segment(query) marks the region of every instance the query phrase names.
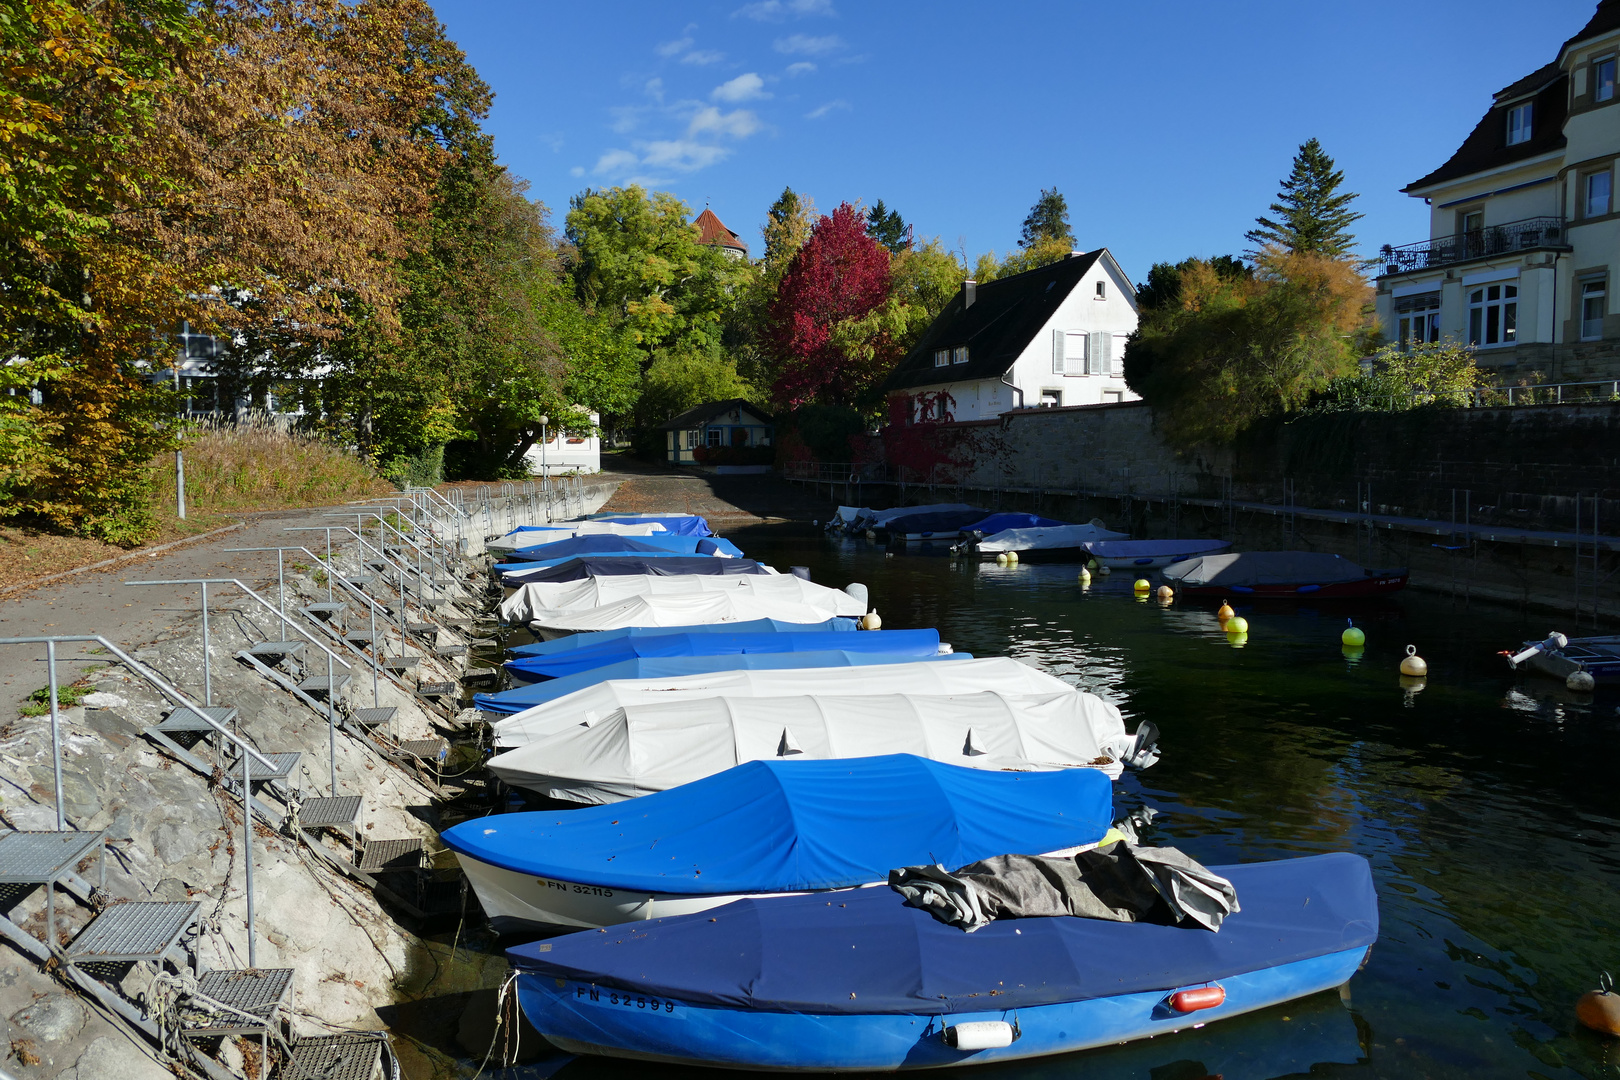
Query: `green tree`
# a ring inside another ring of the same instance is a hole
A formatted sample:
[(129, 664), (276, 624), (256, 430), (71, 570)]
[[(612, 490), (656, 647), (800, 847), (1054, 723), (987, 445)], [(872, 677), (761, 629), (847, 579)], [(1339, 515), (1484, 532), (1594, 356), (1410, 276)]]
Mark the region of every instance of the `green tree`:
[(1069, 224), (1068, 211), (1065, 197), (1055, 187), (1051, 189), (1042, 189), (1039, 198), (1024, 220), (1018, 247), (1026, 250), (1055, 242), (1062, 242), (1065, 251), (1073, 250), (1074, 238)]
[(1273, 245), (1290, 252), (1319, 254), (1331, 259), (1342, 259), (1350, 254), (1356, 240), (1348, 228), (1363, 216), (1349, 208), (1357, 194), (1338, 191), (1345, 177), (1314, 136), (1298, 148), (1289, 176), (1282, 181), (1278, 199), (1268, 207), (1276, 218), (1261, 217), (1256, 219), (1257, 227), (1247, 232), (1244, 237), (1256, 246)]
[(700, 351), (661, 350), (646, 370), (638, 411), (638, 426), (645, 430), (654, 428), (682, 412), (706, 402), (742, 398), (757, 400), (757, 390), (739, 375), (735, 363), (714, 344)]
[(867, 212), (868, 228), (868, 235), (889, 250), (891, 254), (898, 255), (911, 247), (911, 230), (898, 212), (886, 207), (880, 198)]
[[(841, 321), (832, 328), (831, 337), (836, 347), (866, 369), (887, 371), (905, 355), (960, 289), (966, 275), (961, 263), (936, 238), (891, 257), (889, 291), (882, 304), (858, 318)], [(882, 402), (874, 384), (853, 404), (869, 417), (880, 414)]]

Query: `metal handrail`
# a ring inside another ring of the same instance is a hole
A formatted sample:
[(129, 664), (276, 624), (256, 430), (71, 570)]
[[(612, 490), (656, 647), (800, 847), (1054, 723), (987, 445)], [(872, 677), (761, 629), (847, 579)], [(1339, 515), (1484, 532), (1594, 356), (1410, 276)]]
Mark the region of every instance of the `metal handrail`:
[[(1528, 397), (1529, 401), (1517, 404), (1565, 404), (1565, 388), (1596, 387), (1608, 387), (1608, 397), (1596, 400), (1620, 400), (1620, 380), (1592, 380), (1573, 382), (1476, 388), (1472, 393), (1475, 407), (1489, 407), (1484, 401), (1484, 394), (1505, 394), (1507, 398), (1506, 405), (1515, 405), (1514, 397), (1515, 393)], [(1554, 401), (1537, 401), (1538, 397), (1551, 390)], [(1587, 403), (1595, 399), (1590, 396), (1573, 399), (1570, 403)]]
[(1380, 277), (1541, 247), (1568, 247), (1567, 220), (1559, 216), (1542, 216), (1498, 224), (1399, 246), (1383, 245), (1375, 262), (1381, 265)]

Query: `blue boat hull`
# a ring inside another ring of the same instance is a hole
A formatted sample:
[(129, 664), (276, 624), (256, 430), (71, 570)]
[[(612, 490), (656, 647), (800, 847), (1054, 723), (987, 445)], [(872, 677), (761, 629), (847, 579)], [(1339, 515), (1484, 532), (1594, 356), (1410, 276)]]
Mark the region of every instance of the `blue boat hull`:
[[(1369, 948), (1361, 946), (1218, 980), (1226, 995), (1222, 1005), (1185, 1014), (1168, 1009), (1170, 994), (1187, 987), (1007, 1010), (937, 1015), (903, 1014), (818, 1015), (738, 1010), (635, 995), (525, 971), (518, 978), (518, 995), (529, 1021), (546, 1039), (565, 1051), (671, 1063), (758, 1070), (817, 1072), (901, 1070), (1003, 1062), (1065, 1053), (1161, 1035), (1300, 998), (1348, 983), (1364, 960)], [(1014, 1022), (1020, 1036), (1007, 1048), (961, 1052), (946, 1045), (942, 1032), (945, 1025), (980, 1020)]]

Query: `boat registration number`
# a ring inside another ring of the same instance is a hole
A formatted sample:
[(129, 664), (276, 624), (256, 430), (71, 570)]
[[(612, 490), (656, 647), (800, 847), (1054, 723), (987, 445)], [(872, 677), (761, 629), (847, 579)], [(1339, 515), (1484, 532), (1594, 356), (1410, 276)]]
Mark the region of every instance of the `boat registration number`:
[(540, 878), (536, 878), (537, 882), (547, 889), (574, 894), (604, 897), (611, 897), (615, 894), (611, 889), (570, 882)]
[(610, 1008), (650, 1015), (655, 1014), (684, 1020), (685, 1006), (670, 999), (641, 994), (637, 994), (584, 984), (573, 984), (572, 995), (576, 1003), (591, 1003)]

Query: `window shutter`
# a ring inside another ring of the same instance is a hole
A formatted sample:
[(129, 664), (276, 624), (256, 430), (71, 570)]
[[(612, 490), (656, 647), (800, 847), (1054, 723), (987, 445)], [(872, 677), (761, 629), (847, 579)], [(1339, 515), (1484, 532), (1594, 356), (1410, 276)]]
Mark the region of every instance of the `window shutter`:
[(1108, 345), (1109, 334), (1101, 332), (1091, 332), (1089, 339), (1087, 374), (1105, 374), (1107, 369)]
[(1056, 374), (1063, 374), (1066, 368), (1065, 341), (1065, 333), (1061, 330), (1053, 330), (1053, 338), (1052, 371)]
[(1109, 343), (1108, 374), (1116, 376), (1122, 375), (1122, 362), (1123, 348), (1116, 348), (1116, 338), (1123, 335), (1108, 334), (1107, 339)]

